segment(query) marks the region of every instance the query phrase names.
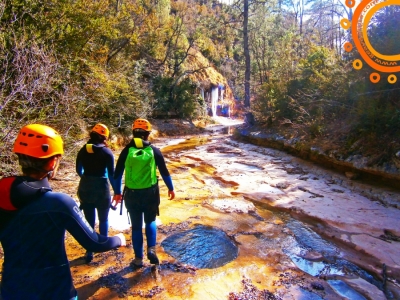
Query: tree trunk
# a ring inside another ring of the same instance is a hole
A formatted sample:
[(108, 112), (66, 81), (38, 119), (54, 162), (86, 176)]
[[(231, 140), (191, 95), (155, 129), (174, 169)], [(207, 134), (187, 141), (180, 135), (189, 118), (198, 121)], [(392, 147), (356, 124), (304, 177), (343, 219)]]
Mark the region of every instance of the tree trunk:
[(248, 29), (248, 24), (249, 6), (249, 2), (248, 0), (244, 0), (244, 9), (243, 30), (244, 47), (245, 65), (245, 78), (244, 87), (245, 91), (244, 100), (244, 104), (245, 108), (250, 108), (250, 55), (249, 50)]

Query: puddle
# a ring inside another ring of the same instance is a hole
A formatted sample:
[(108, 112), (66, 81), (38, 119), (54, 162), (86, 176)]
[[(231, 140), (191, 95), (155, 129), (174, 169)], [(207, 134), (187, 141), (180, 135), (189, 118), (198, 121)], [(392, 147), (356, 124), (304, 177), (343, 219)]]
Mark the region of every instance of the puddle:
[(297, 288), (292, 289), (292, 293), (294, 296), (296, 300), (321, 300), (325, 299), (321, 297), (316, 294), (302, 288), (297, 287)]
[(237, 258), (238, 254), (238, 248), (223, 231), (209, 226), (199, 225), (192, 229), (169, 236), (160, 244), (168, 254), (172, 256), (180, 262), (186, 264), (191, 265), (197, 268), (205, 268), (210, 269), (220, 267)]
[(298, 256), (292, 254), (288, 254), (289, 256), (299, 269), (313, 276), (330, 275), (344, 275), (344, 273), (339, 269), (324, 262), (316, 262), (310, 261)]
[(325, 256), (336, 256), (340, 254), (339, 249), (334, 246), (330, 243), (321, 238), (319, 235), (307, 227), (302, 223), (298, 221), (293, 219), (289, 219), (286, 225), (293, 233), (298, 243), (304, 248), (308, 250), (312, 250), (320, 253)]
[(328, 280), (327, 282), (338, 294), (347, 299), (356, 300), (367, 300), (367, 298), (366, 298), (354, 290), (350, 288), (351, 287), (344, 282), (340, 280)]

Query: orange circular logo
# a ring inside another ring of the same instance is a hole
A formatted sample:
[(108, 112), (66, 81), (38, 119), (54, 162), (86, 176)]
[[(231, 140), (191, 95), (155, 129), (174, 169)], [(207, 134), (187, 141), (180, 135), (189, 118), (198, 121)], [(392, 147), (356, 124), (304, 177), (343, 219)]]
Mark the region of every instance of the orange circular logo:
[[(341, 27), (346, 30), (351, 30), (351, 32), (355, 46), (362, 58), (370, 67), (377, 71), (388, 73), (400, 72), (400, 54), (390, 55), (384, 55), (375, 50), (371, 44), (368, 37), (367, 30), (369, 24), (374, 14), (379, 10), (390, 5), (400, 5), (400, 0), (388, 0), (384, 1), (378, 0), (365, 0), (360, 2), (354, 12), (352, 20), (342, 19), (340, 23)], [(380, 75), (377, 73), (372, 73), (370, 77), (371, 82), (376, 83), (380, 81)], [(353, 67), (359, 71), (362, 67), (362, 62), (356, 59), (353, 63)], [(390, 74), (388, 77), (388, 83), (395, 83), (397, 79), (396, 75)], [(350, 52), (353, 48), (350, 42), (346, 42), (344, 46), (345, 51)], [(350, 8), (354, 7), (355, 1), (353, 0), (346, 0), (346, 6)]]

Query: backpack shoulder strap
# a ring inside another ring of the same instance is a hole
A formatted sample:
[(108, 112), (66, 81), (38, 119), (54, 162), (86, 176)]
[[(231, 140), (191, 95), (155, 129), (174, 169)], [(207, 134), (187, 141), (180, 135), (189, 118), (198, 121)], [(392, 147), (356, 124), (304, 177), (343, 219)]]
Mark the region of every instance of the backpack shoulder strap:
[[(93, 144), (88, 144), (84, 145), (86, 146), (86, 151), (91, 154), (94, 153)], [(105, 147), (105, 145), (96, 145), (96, 148), (101, 148)]]
[(134, 138), (135, 147), (139, 149), (140, 149), (144, 147), (143, 142), (141, 138)]
[(93, 144), (86, 144), (86, 151), (89, 153), (94, 153), (93, 148)]

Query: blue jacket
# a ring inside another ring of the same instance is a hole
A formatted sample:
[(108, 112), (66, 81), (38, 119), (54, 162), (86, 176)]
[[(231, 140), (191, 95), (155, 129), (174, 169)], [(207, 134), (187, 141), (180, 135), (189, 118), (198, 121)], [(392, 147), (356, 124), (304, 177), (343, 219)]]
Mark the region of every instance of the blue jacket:
[[(100, 177), (108, 177), (111, 185), (115, 191), (113, 176), (114, 178), (114, 157), (112, 151), (103, 144), (94, 143), (90, 139), (79, 151), (77, 155), (76, 162), (76, 172), (81, 178), (83, 174), (87, 176)], [(87, 149), (86, 145), (90, 145), (91, 152), (89, 153)]]
[(46, 179), (39, 181), (26, 177), (12, 177), (0, 180), (0, 190), (5, 193), (0, 193), (0, 218), (7, 216), (6, 221), (1, 223), (0, 232), (0, 239), (4, 252), (4, 260), (1, 287), (2, 300), (17, 299), (49, 299), (66, 300), (75, 297), (77, 293), (74, 287), (64, 244), (66, 230), (87, 250), (93, 252), (102, 252), (119, 247), (122, 241), (117, 237), (107, 237), (99, 235), (91, 228), (73, 199), (66, 194), (52, 192)]

